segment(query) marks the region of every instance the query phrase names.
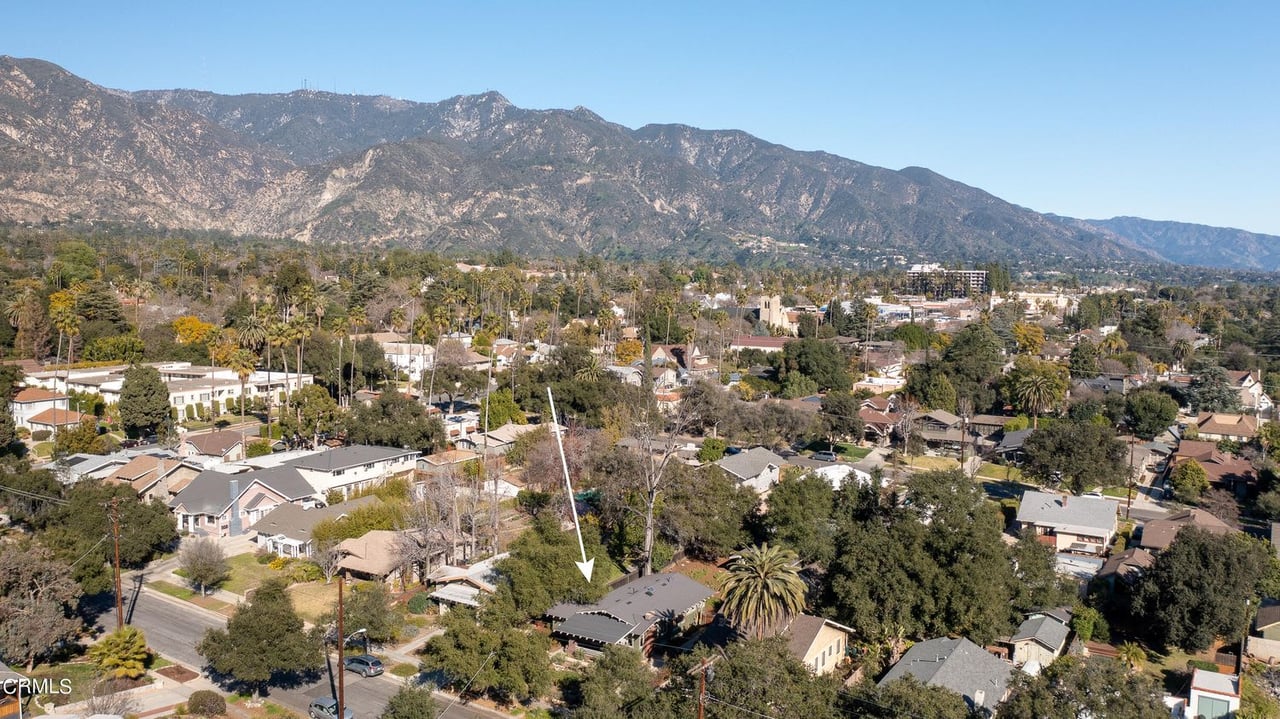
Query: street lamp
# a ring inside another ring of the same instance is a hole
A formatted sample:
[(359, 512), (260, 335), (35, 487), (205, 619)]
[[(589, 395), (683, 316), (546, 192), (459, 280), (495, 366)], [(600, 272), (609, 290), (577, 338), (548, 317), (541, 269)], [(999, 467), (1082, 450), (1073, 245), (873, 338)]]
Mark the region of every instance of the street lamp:
[(456, 410), (456, 397), (459, 392), (460, 394), (461, 381), (455, 381), (454, 385), (455, 387), (455, 393), (451, 397), (451, 409), (450, 413), (451, 415), (455, 414)]

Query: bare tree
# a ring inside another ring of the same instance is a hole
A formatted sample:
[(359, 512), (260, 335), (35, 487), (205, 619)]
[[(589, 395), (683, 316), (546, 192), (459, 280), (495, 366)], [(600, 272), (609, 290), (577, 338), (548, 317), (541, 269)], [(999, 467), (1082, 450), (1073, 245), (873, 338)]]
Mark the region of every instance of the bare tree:
[(137, 714), (137, 705), (133, 698), (124, 692), (115, 690), (115, 682), (108, 678), (103, 677), (96, 680), (90, 689), (89, 696), (84, 702), (84, 714), (88, 716), (102, 715), (127, 716)]
[(450, 526), (449, 509), (452, 503), (439, 503), (430, 497), (413, 502), (406, 507), (402, 524), (402, 530), (397, 539), (397, 548), (407, 565), (421, 567), (421, 575), (424, 579), (432, 570), (431, 561), (435, 555), (446, 554), (446, 562), (450, 561), (456, 553), (457, 537)]
[(656, 508), (673, 475), (668, 469), (675, 452), (677, 436), (681, 434), (688, 420), (688, 412), (683, 405), (669, 420), (657, 407), (656, 403), (650, 398), (644, 405), (634, 408), (629, 427), (639, 455), (635, 471), (623, 471), (612, 477), (614, 486), (626, 494), (636, 497), (640, 506), (626, 501), (620, 503), (624, 510), (640, 518), (644, 527), (641, 563), (641, 575), (653, 573), (652, 556), (656, 535)]
[(330, 583), (338, 571), (343, 554), (337, 542), (331, 542), (315, 548), (310, 558), (320, 569), (325, 578), (326, 584)]
[(207, 587), (218, 585), (229, 577), (230, 569), (225, 552), (214, 540), (206, 537), (200, 537), (185, 543), (180, 554), (180, 564), (187, 576), (188, 581), (196, 585), (203, 595)]

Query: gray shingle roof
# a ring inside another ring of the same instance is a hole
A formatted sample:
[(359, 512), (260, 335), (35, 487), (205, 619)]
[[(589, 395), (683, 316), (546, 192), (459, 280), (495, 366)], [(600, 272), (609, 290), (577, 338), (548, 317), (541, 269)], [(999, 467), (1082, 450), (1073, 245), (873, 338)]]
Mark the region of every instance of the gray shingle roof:
[(404, 456), (417, 456), (421, 453), (416, 450), (366, 445), (350, 445), (292, 460), (286, 463), (293, 467), (328, 472), (351, 468), (374, 462), (384, 461)]
[(760, 475), (770, 464), (780, 467), (786, 465), (786, 460), (768, 449), (761, 447), (757, 447), (721, 459), (714, 463), (731, 474), (742, 479), (751, 479)]
[(315, 490), (293, 467), (274, 467), (237, 474), (228, 474), (212, 470), (204, 470), (168, 503), (170, 507), (183, 506), (189, 514), (221, 515), (231, 504), (230, 485), (233, 480), (238, 481), (239, 493), (243, 494), (256, 481), (290, 500), (300, 499), (315, 495)]
[(616, 644), (628, 636), (632, 630), (632, 625), (609, 616), (596, 614), (577, 614), (556, 625), (555, 630), (559, 634), (605, 644)]
[(1048, 649), (1056, 652), (1061, 650), (1065, 644), (1069, 633), (1069, 627), (1056, 619), (1046, 615), (1033, 615), (1022, 622), (1011, 641), (1016, 642), (1031, 640), (1036, 642)]
[[(992, 710), (1004, 699), (1013, 666), (1002, 661), (967, 639), (935, 638), (915, 644), (877, 684), (883, 686), (910, 674), (923, 683), (948, 689), (964, 696), (971, 706), (976, 705)], [(977, 700), (980, 691), (982, 701)]]
[(1052, 527), (1076, 533), (1093, 533), (1103, 534), (1114, 531), (1117, 521), (1117, 502), (1105, 498), (1068, 496), (1032, 490), (1023, 493), (1017, 517), (1018, 522)]
[[(594, 605), (587, 606), (565, 603), (554, 606), (547, 611), (547, 615), (560, 621), (554, 629), (558, 632), (560, 624), (588, 614), (606, 615), (630, 626), (629, 633), (639, 635), (664, 618), (681, 616), (714, 594), (711, 589), (683, 575), (674, 573), (660, 573), (637, 579), (613, 590)], [(606, 641), (606, 637), (599, 637), (596, 641)], [(614, 639), (605, 643), (612, 643), (618, 640)], [(583, 625), (579, 622), (572, 626)]]
[(323, 520), (339, 517), (361, 507), (382, 503), (379, 498), (371, 495), (347, 501), (324, 508), (306, 509), (300, 505), (290, 503), (277, 506), (249, 529), (263, 535), (275, 536), (280, 535), (299, 541), (309, 541), (312, 529)]

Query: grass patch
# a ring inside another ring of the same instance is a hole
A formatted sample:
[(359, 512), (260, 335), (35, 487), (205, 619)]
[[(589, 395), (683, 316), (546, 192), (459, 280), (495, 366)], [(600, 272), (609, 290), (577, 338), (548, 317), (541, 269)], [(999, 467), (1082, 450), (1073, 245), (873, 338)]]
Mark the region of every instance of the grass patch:
[(153, 653), (148, 664), (148, 669), (155, 670), (174, 665), (172, 664), (174, 663), (166, 659), (157, 653)]
[(50, 695), (40, 695), (40, 701), (60, 706), (70, 703), (81, 701), (89, 697), (98, 678), (98, 669), (95, 664), (86, 662), (76, 662), (39, 667), (29, 675), (34, 679), (49, 679), (56, 686), (63, 679), (69, 680), (71, 691), (67, 694), (57, 693)]
[(227, 581), (222, 584), (221, 588), (232, 593), (244, 595), (268, 579), (281, 576), (281, 572), (271, 569), (266, 565), (258, 564), (255, 556), (251, 553), (245, 553), (228, 558), (228, 563), (230, 567), (230, 576)]
[(1104, 496), (1123, 499), (1127, 499), (1129, 495), (1127, 488), (1119, 487), (1106, 487), (1101, 490), (1101, 492)]
[(172, 573), (176, 575), (185, 579), (189, 579), (190, 575), (188, 571), (182, 568), (174, 569)]
[(337, 601), (337, 583), (326, 584), (321, 581), (296, 584), (286, 590), (292, 598), (295, 609), (302, 618), (313, 623), (317, 623), (332, 611)]
[(186, 601), (190, 601), (196, 595), (193, 590), (183, 587), (161, 580), (157, 580), (152, 582), (146, 583), (148, 587), (167, 595)]
[(943, 470), (956, 469), (960, 466), (958, 460), (947, 457), (905, 455), (907, 460), (908, 466), (918, 469), (931, 470)]
[(407, 678), (418, 673), (418, 668), (416, 665), (405, 663), (396, 663), (389, 671), (392, 675), (403, 678)]
[(54, 446), (54, 443), (50, 441), (36, 443), (31, 450), (39, 457), (46, 458), (51, 457)]
[(1019, 482), (1023, 479), (1021, 470), (1015, 467), (1004, 465), (1000, 465), (988, 462), (983, 462), (978, 470), (977, 476), (995, 479)]
[(848, 460), (856, 461), (866, 458), (871, 452), (873, 448), (864, 447), (860, 447), (856, 445), (847, 443), (838, 443), (835, 448), (838, 453)]

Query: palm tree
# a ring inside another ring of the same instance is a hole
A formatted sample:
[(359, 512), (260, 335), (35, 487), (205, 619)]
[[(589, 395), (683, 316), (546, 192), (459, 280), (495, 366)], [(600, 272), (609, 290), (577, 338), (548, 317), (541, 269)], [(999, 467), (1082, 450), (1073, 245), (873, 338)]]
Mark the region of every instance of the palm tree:
[(1038, 416), (1054, 402), (1057, 393), (1053, 379), (1046, 375), (1039, 373), (1029, 373), (1017, 379), (1014, 388), (1014, 393), (1019, 403), (1033, 414), (1033, 428), (1038, 428)]
[(136, 331), (141, 332), (140, 318), (140, 309), (144, 301), (149, 298), (154, 294), (154, 288), (151, 283), (140, 277), (138, 279), (128, 282), (125, 288), (128, 295), (134, 301), (135, 317), (135, 327)]
[(1193, 344), (1189, 339), (1182, 337), (1174, 341), (1171, 348), (1172, 355), (1177, 365), (1185, 370), (1185, 361), (1191, 357), (1195, 349)]
[(243, 317), (236, 323), (237, 337), (239, 343), (243, 348), (256, 351), (266, 344), (270, 325), (266, 317), (256, 313)]
[(232, 352), (227, 358), (227, 365), (229, 369), (235, 371), (240, 381), (240, 412), (241, 424), (243, 425), (245, 417), (245, 390), (247, 378), (254, 372), (258, 358), (255, 354), (247, 349), (239, 348)]
[(1131, 672), (1139, 670), (1148, 658), (1145, 652), (1137, 643), (1126, 641), (1117, 648), (1117, 659), (1128, 668)]
[(729, 574), (722, 584), (724, 599), (721, 610), (729, 621), (737, 628), (751, 633), (758, 639), (785, 628), (789, 620), (804, 609), (806, 587), (799, 575), (798, 558), (794, 551), (766, 544), (749, 547), (732, 558), (728, 566)]
[(590, 382), (598, 381), (603, 375), (605, 371), (601, 363), (598, 355), (591, 354), (588, 362), (575, 372), (575, 380)]

